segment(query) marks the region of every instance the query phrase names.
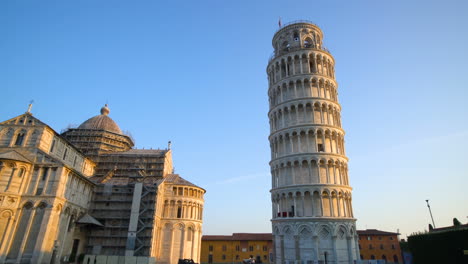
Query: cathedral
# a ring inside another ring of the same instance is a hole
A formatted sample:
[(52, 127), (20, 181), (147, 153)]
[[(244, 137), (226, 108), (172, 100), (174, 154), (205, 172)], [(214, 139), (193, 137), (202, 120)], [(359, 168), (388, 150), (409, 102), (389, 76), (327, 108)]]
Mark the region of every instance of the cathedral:
[(110, 109), (105, 104), (98, 115), (87, 120), (77, 127), (68, 129), (60, 134), (34, 116), (30, 110), (23, 114), (0, 123), (0, 263), (151, 263), (174, 264), (180, 259), (191, 259), (198, 263), (200, 258), (204, 189), (189, 182), (173, 172), (170, 142), (166, 149), (135, 149), (132, 137), (122, 132), (118, 125), (109, 117)]

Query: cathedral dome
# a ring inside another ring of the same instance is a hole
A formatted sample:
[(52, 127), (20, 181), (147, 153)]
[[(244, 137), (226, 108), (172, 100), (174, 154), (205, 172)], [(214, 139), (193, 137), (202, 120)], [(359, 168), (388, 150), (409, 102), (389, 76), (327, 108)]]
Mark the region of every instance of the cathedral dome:
[(105, 106), (101, 108), (101, 114), (93, 117), (87, 120), (81, 124), (78, 128), (79, 129), (99, 130), (103, 130), (119, 134), (123, 134), (119, 127), (108, 115), (111, 112), (106, 103), (106, 105)]

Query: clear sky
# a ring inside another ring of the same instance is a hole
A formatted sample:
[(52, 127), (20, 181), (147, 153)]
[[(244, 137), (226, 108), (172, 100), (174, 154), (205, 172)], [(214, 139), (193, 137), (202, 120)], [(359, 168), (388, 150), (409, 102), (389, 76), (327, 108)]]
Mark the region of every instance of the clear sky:
[(2, 121), (24, 113), (30, 100), (34, 100), (33, 114), (59, 132), (70, 124), (77, 125), (97, 114), (105, 103), (109, 104), (111, 117), (134, 137), (138, 148), (166, 148), (168, 140), (172, 140), (173, 158), (177, 174), (206, 189), (203, 234), (230, 234), (234, 232), (271, 232), (271, 212), (269, 163), (270, 159), (266, 65), (272, 51), (271, 40), (278, 27), (278, 17), (285, 23), (301, 19), (310, 20), (319, 25), (324, 33), (324, 44), (335, 57), (343, 126), (346, 131), (346, 149), (349, 162), (354, 211), (359, 229), (374, 228), (389, 231), (399, 230), (403, 236), (426, 229), (430, 219), (425, 200), (429, 198), (437, 226), (448, 226), (456, 216), (462, 223), (468, 222), (468, 106), (468, 2), (463, 0), (385, 1), (380, 0), (358, 1), (252, 1), (144, 1), (91, 0), (71, 1), (22, 1), (0, 0), (0, 117)]

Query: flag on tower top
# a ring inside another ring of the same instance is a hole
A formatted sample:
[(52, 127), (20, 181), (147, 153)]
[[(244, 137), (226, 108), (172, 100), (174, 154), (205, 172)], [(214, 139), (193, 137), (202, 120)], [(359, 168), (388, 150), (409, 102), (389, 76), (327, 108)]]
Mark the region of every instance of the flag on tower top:
[(279, 19), (278, 24), (281, 29), (282, 24), (281, 19), (281, 18), (280, 16)]

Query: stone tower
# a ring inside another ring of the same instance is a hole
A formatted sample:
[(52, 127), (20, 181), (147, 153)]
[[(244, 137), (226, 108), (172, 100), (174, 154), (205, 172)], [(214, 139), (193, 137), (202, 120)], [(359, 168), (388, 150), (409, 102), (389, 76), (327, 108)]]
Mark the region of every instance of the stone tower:
[(270, 131), (272, 190), (271, 188), (273, 238), (275, 246), (275, 262), (283, 264), (352, 263), (359, 259), (358, 238), (355, 226), (356, 220), (353, 215), (351, 193), (352, 189), (349, 184), (347, 161), (344, 146), (344, 131), (341, 125), (341, 107), (338, 101), (337, 84), (334, 71), (334, 57), (322, 46), (323, 34), (319, 27), (309, 22), (300, 21), (285, 25), (276, 32), (272, 41), (274, 52), (268, 63), (267, 71), (269, 82), (269, 113)]

